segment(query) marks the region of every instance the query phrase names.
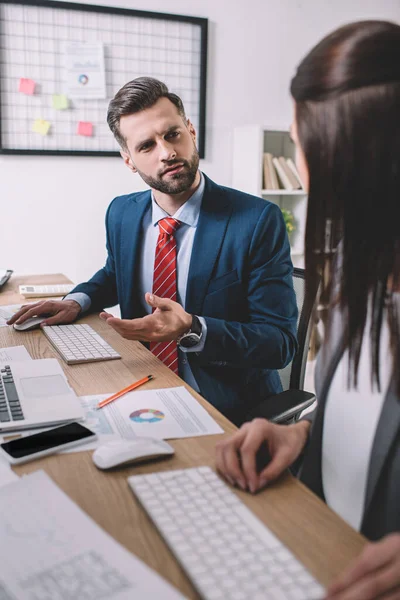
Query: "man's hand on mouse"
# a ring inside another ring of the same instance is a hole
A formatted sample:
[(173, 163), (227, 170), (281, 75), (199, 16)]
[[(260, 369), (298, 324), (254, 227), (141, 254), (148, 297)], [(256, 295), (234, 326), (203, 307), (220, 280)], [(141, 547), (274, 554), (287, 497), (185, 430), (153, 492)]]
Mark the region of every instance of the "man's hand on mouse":
[[(217, 468), (227, 481), (233, 485), (237, 485), (244, 490), (249, 489), (253, 494), (281, 475), (300, 455), (307, 441), (310, 425), (309, 421), (304, 421), (291, 425), (279, 425), (272, 423), (265, 419), (255, 419), (251, 422), (246, 423), (236, 432), (226, 440), (216, 444), (216, 464)], [(265, 442), (269, 449), (270, 461), (261, 472), (257, 473), (256, 464), (257, 453)]]
[(157, 342), (175, 340), (181, 335), (190, 329), (192, 322), (192, 315), (186, 312), (181, 305), (171, 299), (161, 298), (147, 292), (145, 296), (146, 301), (155, 311), (144, 317), (130, 320), (117, 318), (106, 312), (100, 313), (100, 317), (104, 320), (125, 339), (150, 342)]
[(7, 322), (8, 325), (21, 324), (27, 320), (36, 316), (49, 315), (41, 324), (40, 326), (72, 323), (78, 316), (81, 310), (80, 306), (76, 301), (72, 300), (57, 301), (53, 300), (45, 300), (34, 303), (23, 305), (20, 310), (13, 315)]

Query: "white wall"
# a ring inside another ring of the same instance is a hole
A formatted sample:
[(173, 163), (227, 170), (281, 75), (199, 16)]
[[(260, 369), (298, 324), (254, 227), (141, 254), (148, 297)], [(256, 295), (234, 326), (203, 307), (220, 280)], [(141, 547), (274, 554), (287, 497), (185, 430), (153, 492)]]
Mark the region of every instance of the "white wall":
[[(209, 18), (209, 46), (206, 160), (202, 161), (202, 169), (217, 182), (227, 185), (231, 184), (231, 163), (232, 131), (235, 126), (255, 123), (287, 127), (291, 119), (291, 104), (288, 92), (289, 82), (299, 61), (308, 49), (325, 34), (337, 26), (353, 20), (382, 18), (400, 22), (400, 0), (271, 0), (169, 0), (122, 0), (117, 6), (205, 17)], [(63, 272), (77, 282), (87, 278), (102, 265), (105, 257), (104, 240), (104, 216), (107, 205), (114, 196), (143, 188), (139, 178), (131, 174), (119, 158), (0, 156), (0, 267), (12, 268), (20, 273)], [(116, 5), (110, 0), (97, 0), (97, 4)]]

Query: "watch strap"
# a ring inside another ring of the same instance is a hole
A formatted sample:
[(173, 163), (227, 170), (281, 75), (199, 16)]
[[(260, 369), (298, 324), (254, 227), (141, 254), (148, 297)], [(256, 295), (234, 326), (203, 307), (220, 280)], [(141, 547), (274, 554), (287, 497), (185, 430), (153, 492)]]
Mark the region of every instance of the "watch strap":
[(192, 324), (189, 332), (187, 333), (194, 333), (200, 336), (202, 333), (202, 325), (199, 319), (196, 315), (192, 315)]
[(180, 345), (183, 340), (182, 347), (190, 347), (190, 345), (185, 346), (185, 338), (188, 342), (191, 336), (195, 340), (197, 335), (198, 341), (193, 341), (191, 345), (196, 345), (201, 339), (203, 332), (203, 328), (200, 319), (196, 315), (192, 315), (192, 323), (190, 329), (177, 338), (177, 344)]

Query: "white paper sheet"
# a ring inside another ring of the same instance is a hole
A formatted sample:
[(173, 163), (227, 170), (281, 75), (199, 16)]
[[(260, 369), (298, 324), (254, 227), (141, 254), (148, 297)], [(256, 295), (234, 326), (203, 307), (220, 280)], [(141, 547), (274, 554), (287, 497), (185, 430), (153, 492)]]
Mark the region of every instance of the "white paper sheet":
[[(11, 305), (1, 305), (0, 308), (0, 327), (3, 327), (8, 326), (6, 322), (8, 320), (23, 306), (22, 304), (15, 304)], [(25, 302), (24, 305), (28, 304), (35, 304), (35, 300), (30, 302)]]
[(21, 345), (20, 346), (8, 347), (4, 348), (0, 348), (0, 363), (6, 363), (14, 361), (19, 361), (32, 360), (32, 358), (29, 354), (25, 347)]
[(19, 304), (16, 304), (12, 305), (4, 305), (0, 306), (0, 327), (4, 327), (8, 325), (7, 324), (6, 321), (10, 319), (21, 307), (23, 305)]
[(157, 574), (119, 544), (82, 511), (43, 471), (38, 471), (0, 489), (0, 598), (18, 600), (97, 600), (101, 598), (109, 600), (147, 600), (151, 599), (178, 600), (184, 598), (179, 592)]
[(135, 436), (147, 436), (159, 439), (169, 439), (193, 437), (223, 433), (222, 429), (193, 396), (183, 387), (168, 388), (143, 391), (134, 391), (127, 394), (100, 410), (106, 411), (108, 419), (123, 438), (131, 438)]
[[(10, 483), (19, 479), (19, 477), (14, 472), (11, 468), (10, 464), (7, 461), (3, 456), (0, 456), (0, 488)], [(1, 593), (0, 596), (1, 599)]]
[(104, 62), (104, 48), (102, 42), (72, 42), (66, 44), (65, 49), (66, 85), (65, 93), (71, 98), (92, 99), (96, 98), (101, 99), (106, 98), (105, 63)]

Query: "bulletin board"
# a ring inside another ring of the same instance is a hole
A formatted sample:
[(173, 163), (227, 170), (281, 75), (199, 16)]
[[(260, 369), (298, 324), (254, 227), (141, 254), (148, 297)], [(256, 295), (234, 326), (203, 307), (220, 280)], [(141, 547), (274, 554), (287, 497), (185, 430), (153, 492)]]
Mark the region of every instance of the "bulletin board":
[[(207, 36), (207, 19), (194, 17), (46, 0), (0, 0), (0, 152), (4, 154), (28, 154), (106, 156), (118, 155), (119, 147), (107, 125), (106, 117), (108, 104), (118, 90), (127, 82), (139, 76), (151, 76), (165, 82), (170, 90), (181, 97), (186, 111), (198, 134), (199, 155), (204, 158), (205, 140)], [(81, 60), (82, 69), (77, 86), (82, 85), (82, 97), (75, 97), (71, 91), (71, 47), (75, 53), (83, 48), (102, 52), (103, 59), (102, 68), (90, 56), (87, 61)], [(85, 97), (83, 87), (92, 79), (95, 68), (104, 79), (103, 97)]]

